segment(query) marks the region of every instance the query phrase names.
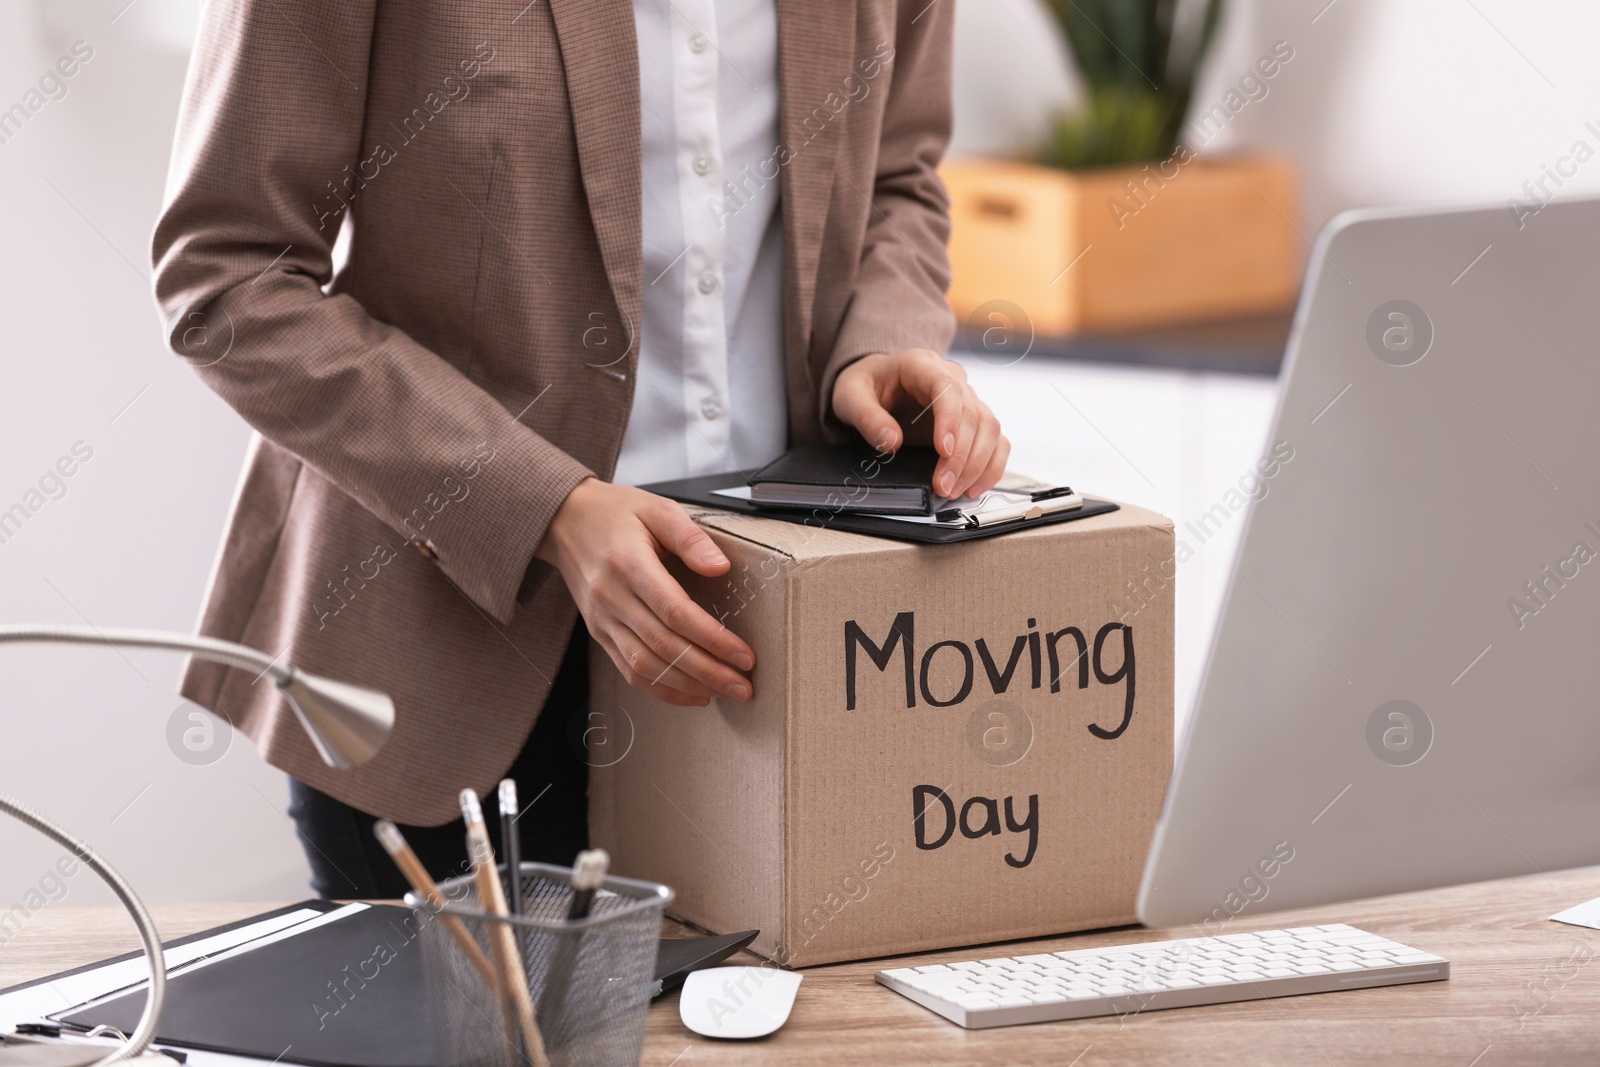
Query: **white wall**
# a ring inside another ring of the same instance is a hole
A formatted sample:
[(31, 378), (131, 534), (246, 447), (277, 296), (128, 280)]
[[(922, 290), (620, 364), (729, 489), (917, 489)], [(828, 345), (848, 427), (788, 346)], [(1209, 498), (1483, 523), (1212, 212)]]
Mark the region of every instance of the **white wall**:
[[(86, 40), (94, 55), (67, 81), (66, 97), (46, 103), (0, 150), (0, 508), (24, 501), (43, 473), (82, 440), (94, 453), (65, 483), (65, 496), (49, 501), (0, 547), (0, 619), (191, 630), (247, 440), (244, 426), (164, 346), (147, 282), (150, 229), (158, 209), (186, 56), (161, 45), (162, 0), (141, 0), (112, 23), (123, 3), (53, 3), (12, 2), (0, 6), (0, 107), (10, 107), (75, 40)], [(283, 813), (285, 782), (238, 736), (224, 750), (216, 734), (208, 765), (183, 763), (168, 744), (168, 722), (181, 706), (174, 687), (181, 660), (164, 654), (25, 648), (0, 649), (0, 787), (82, 834), (152, 900), (283, 899), (305, 895), (302, 859)], [(0, 821), (0, 913), (20, 902), (61, 850), (7, 821)], [(86, 872), (71, 881), (66, 899), (76, 903), (110, 900)]]
[[(1591, 45), (1600, 35), (1600, 5), (1566, 0), (1232, 0), (1194, 103), (1207, 109), (1278, 40), (1290, 42), (1296, 56), (1269, 85), (1267, 98), (1247, 105), (1208, 150), (1255, 147), (1283, 150), (1300, 162), (1305, 191), (1304, 230), (1309, 237), (1339, 209), (1377, 204), (1476, 201), (1504, 202), (1569, 151), (1579, 138), (1600, 150), (1600, 137), (1584, 129), (1586, 120), (1600, 125), (1600, 67), (1593, 62)], [(1072, 82), (1049, 64), (1065, 52), (1051, 23), (1032, 0), (986, 0), (958, 5), (956, 152), (1008, 155), (1026, 153), (1050, 110), (1073, 98)], [(1600, 190), (1600, 158), (1566, 181), (1564, 193)]]
[[(46, 469), (81, 439), (95, 454), (0, 552), (0, 619), (191, 628), (247, 438), (240, 422), (163, 349), (144, 274), (184, 68), (181, 44), (191, 27), (195, 0), (12, 0), (0, 6), (0, 107), (10, 106), (78, 38), (96, 54), (0, 153), (0, 510), (22, 499)], [(1337, 0), (1313, 23), (1325, 0), (1237, 1), (1198, 100), (1210, 102), (1276, 39), (1289, 39), (1298, 53), (1261, 103), (1249, 105), (1228, 130), (1233, 144), (1275, 146), (1298, 157), (1306, 175), (1308, 234), (1335, 209), (1357, 204), (1463, 198), (1504, 200), (1585, 134), (1583, 120), (1600, 117), (1600, 74), (1582, 53), (1600, 30), (1600, 11), (1573, 0), (1516, 6), (1509, 0)], [(0, 652), (0, 788), (28, 800), (86, 836), (152, 900), (283, 899), (304, 893), (300, 854), (282, 810), (284, 782), (239, 738), (211, 765), (183, 763), (167, 741), (178, 661), (161, 655), (12, 650)], [(977, 379), (1018, 440), (1017, 465), (1191, 519), (1236, 478), (1261, 442), (1273, 389), (1265, 381), (1105, 368), (1052, 366), (1033, 358), (1013, 369), (974, 365)], [(969, 151), (1014, 151), (1071, 91), (1059, 42), (1031, 0), (964, 0), (959, 7), (957, 148)], [(1236, 529), (1206, 546), (1180, 580), (1179, 707), (1186, 710)], [(14, 826), (0, 825), (0, 911), (9, 910), (43, 874), (57, 851)], [(80, 874), (67, 895), (74, 902), (107, 899)], [(1600, 185), (1600, 161), (1571, 184)]]

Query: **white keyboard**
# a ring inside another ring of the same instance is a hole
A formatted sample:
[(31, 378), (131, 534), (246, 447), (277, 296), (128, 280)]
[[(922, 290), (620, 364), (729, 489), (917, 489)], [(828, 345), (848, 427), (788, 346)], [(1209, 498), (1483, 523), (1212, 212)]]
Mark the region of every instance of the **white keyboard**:
[(1336, 924), (1000, 958), (884, 970), (875, 975), (882, 984), (965, 1028), (983, 1028), (1109, 1015), (1125, 1015), (1152, 1010), (1448, 979), (1449, 961), (1344, 924)]

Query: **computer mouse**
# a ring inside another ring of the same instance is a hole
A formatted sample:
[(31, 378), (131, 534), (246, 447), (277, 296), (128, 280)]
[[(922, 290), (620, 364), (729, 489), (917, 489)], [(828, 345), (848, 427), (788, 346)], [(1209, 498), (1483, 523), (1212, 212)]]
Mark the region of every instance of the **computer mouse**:
[(679, 1002), (680, 1016), (685, 1026), (695, 1033), (711, 1038), (744, 1039), (765, 1037), (786, 1023), (803, 975), (773, 967), (738, 966), (711, 968), (691, 972), (684, 983)]

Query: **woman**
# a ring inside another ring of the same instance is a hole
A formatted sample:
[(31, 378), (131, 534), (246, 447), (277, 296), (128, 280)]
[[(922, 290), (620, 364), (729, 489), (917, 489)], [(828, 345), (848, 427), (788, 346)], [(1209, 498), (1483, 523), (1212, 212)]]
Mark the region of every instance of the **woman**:
[[(240, 670), (191, 663), (183, 693), (242, 727), (291, 779), (291, 807), (321, 894), (396, 896), (402, 885), (370, 837), (375, 814), (399, 821), (437, 875), (463, 861), (454, 796), (466, 784), (485, 792), (509, 766), (522, 787), (524, 856), (566, 863), (585, 838), (586, 641), (585, 629), (633, 684), (678, 705), (753, 698), (757, 668), (751, 648), (692, 603), (661, 563), (667, 553), (711, 577), (730, 564), (679, 507), (632, 485), (766, 463), (791, 443), (859, 434), (886, 450), (919, 433), (942, 452), (933, 487), (946, 495), (989, 488), (1003, 471), (1009, 445), (957, 366), (942, 357), (953, 327), (945, 302), (947, 205), (935, 170), (949, 135), (951, 4), (911, 0), (492, 0), (444, 5), (314, 0), (221, 0), (207, 5), (181, 113), (164, 211), (154, 235), (155, 289), (175, 350), (257, 430), (208, 597), (202, 632), (282, 652), (299, 665), (391, 692), (400, 711), (395, 733), (377, 760), (352, 772), (324, 768), (274, 691)], [(344, 237), (349, 258), (336, 270), (335, 240)]]

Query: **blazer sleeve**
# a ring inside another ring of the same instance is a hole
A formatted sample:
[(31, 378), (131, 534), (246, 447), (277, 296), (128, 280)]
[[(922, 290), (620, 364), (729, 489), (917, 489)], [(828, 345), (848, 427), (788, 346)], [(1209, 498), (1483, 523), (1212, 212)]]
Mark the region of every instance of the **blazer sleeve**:
[(917, 347), (945, 353), (954, 335), (954, 317), (944, 297), (949, 284), (949, 200), (937, 170), (949, 141), (952, 121), (953, 3), (910, 0), (899, 5), (895, 51), (866, 233), (853, 294), (821, 379), (820, 408), (825, 426), (833, 425), (831, 394), (835, 378), (846, 365), (865, 355)]
[[(529, 428), (443, 358), (369, 313), (348, 294), (327, 295), (337, 226), (320, 227), (313, 205), (325, 194), (327, 181), (360, 158), (374, 0), (212, 0), (205, 11), (183, 96), (164, 205), (153, 239), (154, 290), (174, 351), (194, 365), (202, 379), (264, 437), (295, 455), (408, 538), (407, 516), (446, 497), (461, 500), (428, 524), (424, 551), (471, 600), (504, 625), (513, 618), (519, 587), (547, 527), (569, 491), (591, 471)], [(463, 472), (476, 467), (469, 497), (458, 497)]]

